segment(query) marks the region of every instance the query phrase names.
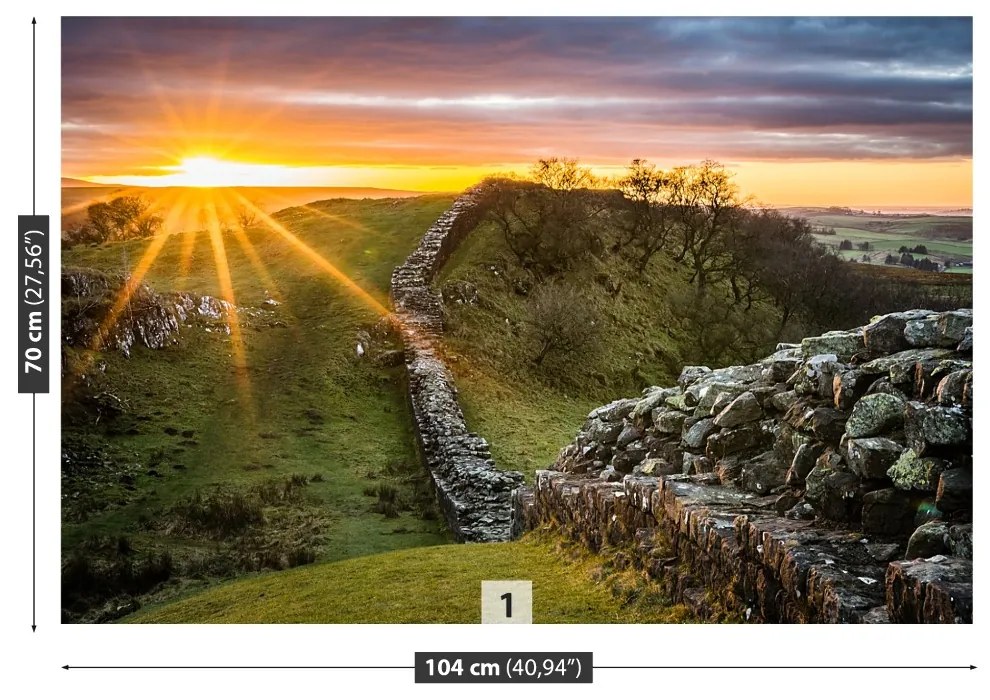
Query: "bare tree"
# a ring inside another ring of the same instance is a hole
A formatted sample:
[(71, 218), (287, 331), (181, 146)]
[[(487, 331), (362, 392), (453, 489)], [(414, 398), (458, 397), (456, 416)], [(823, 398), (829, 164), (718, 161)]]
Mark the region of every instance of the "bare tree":
[(545, 283), (537, 288), (530, 297), (527, 324), (532, 345), (536, 351), (532, 361), (538, 367), (549, 357), (563, 358), (588, 352), (596, 346), (600, 338), (600, 316), (590, 301), (573, 286), (561, 283)]
[(99, 202), (87, 208), (88, 221), (86, 225), (92, 230), (92, 238), (101, 242), (153, 236), (161, 229), (163, 223), (162, 218), (152, 212), (147, 202), (139, 196), (124, 196), (105, 202)]
[(667, 246), (675, 227), (679, 193), (679, 179), (672, 174), (664, 171), (645, 160), (634, 159), (625, 176), (619, 180), (618, 185), (623, 197), (623, 206), (620, 211), (619, 221), (620, 237), (618, 249), (632, 249), (639, 273), (644, 271), (653, 257)]
[(596, 188), (600, 182), (590, 171), (571, 159), (551, 158), (538, 161), (531, 170), (528, 182), (501, 178), (490, 179), (484, 188), (489, 217), (503, 232), (507, 244), (522, 266), (530, 270), (539, 278), (551, 276), (567, 268), (575, 261), (587, 255), (600, 252), (603, 247), (602, 229), (598, 221), (606, 207), (606, 196)]

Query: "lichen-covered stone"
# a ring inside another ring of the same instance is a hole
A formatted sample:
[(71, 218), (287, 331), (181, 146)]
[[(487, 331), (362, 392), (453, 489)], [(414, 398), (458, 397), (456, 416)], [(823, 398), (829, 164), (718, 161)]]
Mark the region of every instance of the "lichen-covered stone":
[(679, 411), (663, 409), (654, 409), (653, 416), (653, 427), (656, 432), (664, 434), (681, 434), (685, 420), (687, 416), (683, 413)]
[(761, 495), (766, 495), (778, 487), (784, 485), (788, 467), (786, 463), (781, 462), (778, 456), (772, 451), (767, 451), (757, 456), (740, 462), (739, 482), (745, 489)]
[(918, 402), (909, 402), (906, 407), (904, 417), (905, 422), (904, 427), (907, 441), (916, 454), (943, 453), (947, 450), (968, 446), (970, 440), (971, 420), (961, 407), (932, 406)]
[(815, 337), (805, 338), (801, 344), (802, 355), (806, 358), (826, 354), (834, 354), (841, 360), (848, 360), (853, 356), (865, 349), (865, 345), (862, 332), (840, 332)]
[(879, 437), (849, 439), (847, 446), (847, 461), (852, 471), (865, 478), (876, 479), (886, 478), (888, 469), (897, 461), (904, 449), (903, 446), (887, 438)]
[(887, 314), (875, 319), (863, 329), (865, 346), (872, 355), (888, 355), (908, 348), (908, 342), (904, 335), (904, 329), (907, 321), (932, 315), (934, 312), (923, 310)]
[(763, 434), (759, 426), (754, 424), (748, 424), (732, 429), (725, 429), (709, 436), (707, 441), (705, 450), (710, 459), (716, 460), (725, 456), (752, 449), (761, 445), (763, 440)]
[(896, 462), (889, 468), (887, 473), (894, 485), (898, 488), (906, 490), (915, 490), (927, 492), (935, 492), (937, 488), (939, 475), (949, 467), (944, 460), (935, 458), (918, 456), (911, 448), (903, 452)]
[(923, 524), (914, 531), (909, 540), (905, 554), (905, 559), (926, 558), (949, 552), (948, 540), (949, 528), (946, 523), (938, 520), (933, 520)]
[(937, 386), (935, 393), (936, 399), (940, 405), (947, 406), (965, 406), (969, 405), (965, 400), (965, 389), (972, 377), (972, 371), (967, 369), (963, 369), (949, 373), (940, 380)]
[(714, 419), (710, 418), (703, 418), (688, 426), (686, 422), (682, 436), (682, 441), (685, 446), (691, 448), (701, 448), (710, 434), (717, 430)]
[(901, 398), (895, 395), (878, 393), (866, 395), (856, 402), (845, 426), (845, 432), (851, 438), (869, 437), (877, 435), (896, 427), (903, 421), (903, 415), (905, 404)]
[(616, 447), (620, 449), (624, 448), (631, 443), (642, 438), (642, 433), (639, 428), (630, 423), (626, 423), (623, 427), (616, 439)]
[(753, 392), (748, 391), (741, 394), (729, 403), (717, 416), (714, 420), (714, 424), (720, 428), (731, 428), (757, 420), (763, 416), (763, 411)]

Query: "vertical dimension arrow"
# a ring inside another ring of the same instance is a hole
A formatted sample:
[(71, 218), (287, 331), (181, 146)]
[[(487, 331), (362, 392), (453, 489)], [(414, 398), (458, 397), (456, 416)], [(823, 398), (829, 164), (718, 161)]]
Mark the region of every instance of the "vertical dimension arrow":
[(32, 19), (32, 215), (18, 215), (18, 254), (17, 258), (18, 296), (18, 392), (32, 394), (31, 429), (32, 476), (32, 588), (31, 622), (32, 632), (36, 631), (37, 551), (37, 499), (36, 476), (37, 471), (36, 398), (38, 393), (49, 393), (48, 331), (49, 327), (48, 279), (49, 275), (49, 216), (37, 214), (36, 131), (36, 17)]

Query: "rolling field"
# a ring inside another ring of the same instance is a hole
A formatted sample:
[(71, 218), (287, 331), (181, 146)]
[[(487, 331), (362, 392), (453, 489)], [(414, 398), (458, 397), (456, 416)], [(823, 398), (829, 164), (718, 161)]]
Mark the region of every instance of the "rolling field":
[(214, 588), (167, 605), (147, 608), (123, 621), (138, 623), (480, 623), (480, 580), (531, 580), (533, 584), (533, 623), (674, 623), (694, 621), (683, 606), (669, 606), (655, 584), (648, 584), (630, 570), (614, 571), (604, 557), (588, 554), (584, 547), (559, 545), (552, 539), (531, 535), (522, 541), (508, 543), (453, 545), (409, 550), (303, 567), (287, 572), (255, 576)]
[[(66, 405), (63, 410), (63, 444), (94, 463), (79, 475), (63, 476), (63, 545), (66, 555), (97, 542), (125, 542), (128, 557), (168, 553), (177, 573), (162, 596), (240, 573), (223, 563), (244, 554), (228, 550), (244, 545), (261, 561), (303, 549), (321, 562), (395, 549), (445, 543), (450, 541), (438, 519), (424, 519), (412, 503), (402, 504), (395, 518), (375, 512), (377, 487), (385, 485), (412, 492), (423, 478), (414, 449), (401, 368), (379, 367), (355, 356), (356, 333), (378, 321), (379, 313), (342, 286), (314, 260), (265, 224), (247, 229), (245, 245), (232, 236), (224, 244), (239, 313), (241, 349), (235, 337), (193, 326), (183, 329), (178, 344), (155, 351), (136, 344), (129, 359), (116, 352), (87, 353), (67, 347), (67, 363), (88, 369), (87, 396), (112, 395), (124, 411), (119, 417), (96, 421)], [(336, 200), (283, 211), (273, 220), (385, 305), (391, 269), (404, 258), (451, 200), (443, 195), (399, 200)], [(175, 527), (175, 514), (222, 488), (235, 502), (273, 484), (292, 491), (292, 499), (267, 510), (263, 527), (235, 542)], [(205, 232), (187, 232), (167, 238), (144, 279), (158, 292), (178, 290), (221, 296), (214, 248)], [(140, 240), (64, 250), (63, 265), (115, 273), (134, 269), (154, 241)], [(244, 354), (244, 370), (235, 368), (237, 354)]]
[[(869, 262), (882, 264), (888, 254), (899, 256), (898, 250), (903, 246), (910, 249), (923, 244), (928, 250), (927, 255), (914, 254), (916, 258), (926, 257), (943, 264), (947, 261), (973, 263), (972, 216), (902, 216), (898, 217), (842, 214), (818, 214), (806, 211), (802, 214), (815, 227), (835, 228), (835, 235), (815, 234), (815, 239), (835, 249), (844, 238), (855, 244), (870, 242), (872, 249), (867, 252)], [(861, 261), (864, 251), (856, 249), (838, 251), (844, 258)], [(962, 270), (970, 274), (972, 267), (949, 269), (954, 272)]]

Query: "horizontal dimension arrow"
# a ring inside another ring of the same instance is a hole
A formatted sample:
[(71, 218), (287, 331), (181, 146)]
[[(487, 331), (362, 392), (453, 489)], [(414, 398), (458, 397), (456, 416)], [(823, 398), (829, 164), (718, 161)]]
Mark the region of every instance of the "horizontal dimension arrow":
[[(713, 666), (696, 665), (692, 666), (594, 666), (594, 670), (628, 670), (632, 669), (655, 670), (854, 670), (976, 670), (976, 665), (947, 666), (927, 665), (830, 665), (752, 665)], [(413, 670), (414, 666), (372, 666), (266, 665), (120, 665), (76, 666), (62, 665), (63, 670), (77, 669), (82, 670), (275, 670), (373, 670), (404, 669)]]
[(711, 665), (671, 666), (596, 666), (595, 670), (617, 669), (621, 670), (640, 669), (669, 670), (778, 670), (782, 669), (805, 670), (910, 670), (914, 669), (923, 670), (941, 670), (960, 669), (973, 670), (978, 668), (974, 665), (947, 666), (929, 665), (773, 665), (725, 665), (719, 666)]
[(77, 669), (82, 670), (251, 670), (255, 669), (264, 670), (341, 670), (346, 669), (369, 670), (396, 669), (414, 669), (414, 666), (349, 666), (289, 665), (104, 665), (94, 666), (72, 665), (62, 665), (63, 670)]

